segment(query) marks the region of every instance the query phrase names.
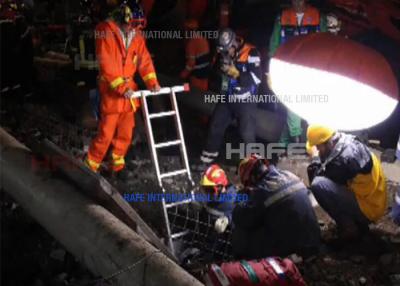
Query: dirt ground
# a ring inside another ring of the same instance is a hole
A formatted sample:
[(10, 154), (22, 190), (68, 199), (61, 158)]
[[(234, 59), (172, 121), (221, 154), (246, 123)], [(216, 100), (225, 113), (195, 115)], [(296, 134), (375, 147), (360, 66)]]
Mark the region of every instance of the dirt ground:
[[(5, 193), (1, 191), (1, 246), (2, 256), (1, 271), (3, 275), (1, 279), (2, 285), (18, 286), (67, 285), (86, 285), (95, 278), (43, 229), (35, 222)], [(375, 237), (354, 245), (341, 246), (335, 244), (335, 225), (321, 208), (315, 207), (326, 245), (320, 255), (305, 260), (299, 257), (293, 257), (309, 285), (347, 285), (400, 285), (400, 229), (386, 216), (371, 228)], [(2, 125), (21, 142), (28, 144), (30, 136), (35, 133), (40, 132), (76, 157), (82, 157), (86, 146), (93, 132), (69, 123), (51, 113), (45, 107), (26, 106), (23, 121), (7, 115), (7, 111), (2, 111)], [(134, 151), (129, 154), (128, 167), (131, 173), (130, 179), (119, 187), (122, 194), (141, 190), (156, 191), (157, 187), (152, 166), (145, 142), (138, 142)], [(159, 233), (163, 232), (160, 223), (162, 219), (161, 212), (154, 211), (155, 207), (140, 203), (132, 203), (147, 222)], [(162, 154), (163, 169), (180, 164), (174, 152)], [(202, 133), (185, 128), (186, 142), (201, 142)], [(284, 161), (280, 165), (302, 176), (302, 165)], [(238, 181), (234, 164), (223, 165), (232, 181)], [(201, 147), (200, 143), (189, 148), (190, 161), (195, 161)], [(391, 197), (397, 185), (393, 182), (388, 182)], [(179, 188), (172, 180), (170, 187), (178, 192)], [(199, 175), (194, 173), (194, 182), (198, 181)]]

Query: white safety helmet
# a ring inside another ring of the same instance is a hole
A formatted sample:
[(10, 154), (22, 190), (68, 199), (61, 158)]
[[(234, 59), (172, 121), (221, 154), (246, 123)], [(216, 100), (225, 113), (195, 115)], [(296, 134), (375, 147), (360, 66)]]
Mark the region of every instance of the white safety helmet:
[(234, 31), (228, 28), (226, 28), (219, 31), (219, 35), (217, 41), (217, 51), (220, 52), (226, 52), (232, 47), (238, 48), (238, 43), (236, 35)]
[(341, 22), (336, 15), (335, 15), (331, 13), (326, 16), (327, 20), (327, 30), (331, 33), (335, 34), (335, 35), (339, 33), (341, 29)]

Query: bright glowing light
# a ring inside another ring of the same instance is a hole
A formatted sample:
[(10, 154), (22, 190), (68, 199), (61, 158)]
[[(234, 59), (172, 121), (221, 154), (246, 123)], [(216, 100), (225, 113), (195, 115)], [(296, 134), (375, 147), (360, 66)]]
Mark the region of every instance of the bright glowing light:
[(356, 81), (352, 79), (338, 74), (290, 63), (272, 58), (270, 64), (270, 72), (272, 89), (279, 99), (292, 111), (310, 123), (326, 125), (338, 130), (359, 130), (371, 127), (385, 120), (394, 110), (397, 104), (396, 100), (376, 89), (363, 83)]

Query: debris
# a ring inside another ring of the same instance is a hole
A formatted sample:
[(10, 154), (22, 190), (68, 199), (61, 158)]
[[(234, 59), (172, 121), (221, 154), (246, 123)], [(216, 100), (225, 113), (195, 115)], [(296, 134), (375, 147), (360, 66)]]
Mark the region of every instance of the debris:
[(379, 259), (379, 264), (384, 267), (387, 266), (391, 265), (392, 264), (394, 259), (394, 255), (390, 253), (386, 253), (388, 254), (381, 255)]
[(360, 277), (359, 280), (359, 284), (362, 285), (366, 285), (367, 283), (367, 279), (364, 277)]
[(332, 282), (334, 282), (336, 279), (336, 275), (335, 274), (331, 275), (333, 274), (329, 275), (326, 276), (327, 281)]
[(357, 264), (361, 264), (365, 262), (366, 258), (363, 256), (358, 255), (354, 255), (350, 257), (350, 260), (355, 263)]
[(44, 286), (44, 284), (42, 280), (40, 279), (36, 279), (33, 285), (34, 286)]
[(400, 273), (398, 274), (394, 274), (390, 276), (391, 285), (394, 286), (399, 286), (400, 284)]
[(288, 257), (288, 258), (296, 264), (301, 264), (303, 262), (303, 258), (300, 256), (296, 254), (293, 254)]
[(57, 250), (53, 250), (50, 254), (50, 257), (56, 260), (60, 261), (64, 261), (65, 255), (66, 255), (66, 251), (62, 249), (55, 249)]
[(175, 181), (171, 178), (165, 178), (164, 181), (166, 184), (173, 184), (174, 182)]
[(399, 229), (396, 233), (390, 236), (390, 242), (391, 242), (395, 244), (400, 244), (400, 231)]
[(333, 265), (337, 264), (335, 262), (331, 257), (327, 256), (323, 258), (323, 262), (328, 265)]
[(14, 211), (18, 206), (18, 204), (14, 203), (12, 203), (11, 210)]
[(386, 149), (381, 155), (381, 160), (382, 162), (393, 163), (396, 161), (396, 150), (394, 149)]
[(68, 274), (64, 272), (63, 272), (58, 275), (57, 276), (56, 280), (60, 281), (61, 282), (67, 281), (66, 280), (68, 276)]

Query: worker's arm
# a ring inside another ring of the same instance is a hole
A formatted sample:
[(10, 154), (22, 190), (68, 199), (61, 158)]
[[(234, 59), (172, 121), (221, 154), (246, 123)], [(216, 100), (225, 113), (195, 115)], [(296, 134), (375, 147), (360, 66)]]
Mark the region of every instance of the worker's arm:
[(320, 32), (328, 32), (327, 23), (327, 18), (325, 14), (321, 13), (320, 18)]
[(309, 177), (311, 183), (314, 177), (318, 175), (324, 176), (339, 184), (345, 185), (350, 180), (351, 180), (359, 174), (366, 174), (370, 172), (372, 168), (372, 158), (367, 148), (362, 144), (363, 143), (358, 142), (356, 143), (351, 143), (355, 145), (346, 147), (346, 150), (343, 151), (343, 154), (328, 163), (324, 169), (321, 169), (321, 165), (319, 162), (318, 164), (319, 158), (315, 158), (313, 162), (307, 169)]
[(184, 79), (188, 78), (195, 66), (196, 59), (195, 46), (194, 47), (195, 42), (193, 40), (189, 40), (186, 44), (185, 48), (186, 64), (186, 65), (183, 71), (181, 72), (180, 76), (183, 80)]
[[(235, 205), (232, 216), (232, 220), (234, 225), (241, 228), (250, 229), (257, 228), (262, 222), (263, 215), (265, 209), (263, 205), (263, 199), (256, 198), (255, 196), (251, 195), (249, 201), (239, 203)], [(256, 194), (257, 190), (255, 193)]]
[(312, 163), (308, 166), (307, 171), (309, 179), (310, 185), (316, 176), (323, 176), (328, 178), (336, 183), (343, 185), (346, 185), (347, 181), (355, 177), (360, 170), (360, 168), (356, 161), (352, 159), (348, 159), (344, 160), (343, 158), (339, 158), (334, 160), (328, 164), (323, 168), (319, 158), (314, 158)]
[(105, 23), (100, 23), (96, 28), (96, 35), (100, 35), (96, 37), (96, 54), (99, 65), (100, 73), (102, 78), (101, 79), (109, 84), (110, 89), (114, 91), (118, 94), (122, 96), (127, 91), (128, 87), (126, 82), (122, 75), (122, 71), (119, 66), (115, 64), (116, 60), (113, 56), (114, 52), (115, 44), (115, 37), (110, 29), (108, 29)]
[(318, 156), (314, 156), (313, 155), (311, 164), (307, 167), (307, 172), (309, 180), (309, 184), (311, 185), (313, 181), (316, 176), (320, 175), (322, 166), (320, 158)]
[(247, 61), (248, 66), (248, 70), (245, 72), (241, 72), (238, 79), (239, 79), (239, 85), (240, 89), (239, 93), (243, 94), (251, 91), (251, 90), (254, 86), (258, 86), (261, 82), (261, 73), (262, 75), (261, 66), (261, 60), (259, 52), (254, 48), (249, 52), (248, 63)]
[(270, 38), (269, 47), (269, 57), (272, 58), (275, 54), (280, 44), (281, 38), (281, 28), (280, 17), (278, 17), (275, 22), (273, 30)]
[(147, 88), (152, 90), (155, 86), (159, 86), (155, 70), (151, 56), (146, 46), (146, 45), (145, 41), (143, 37), (136, 35), (139, 37), (138, 42), (138, 48), (137, 52), (138, 58), (138, 70), (141, 77), (145, 83)]

